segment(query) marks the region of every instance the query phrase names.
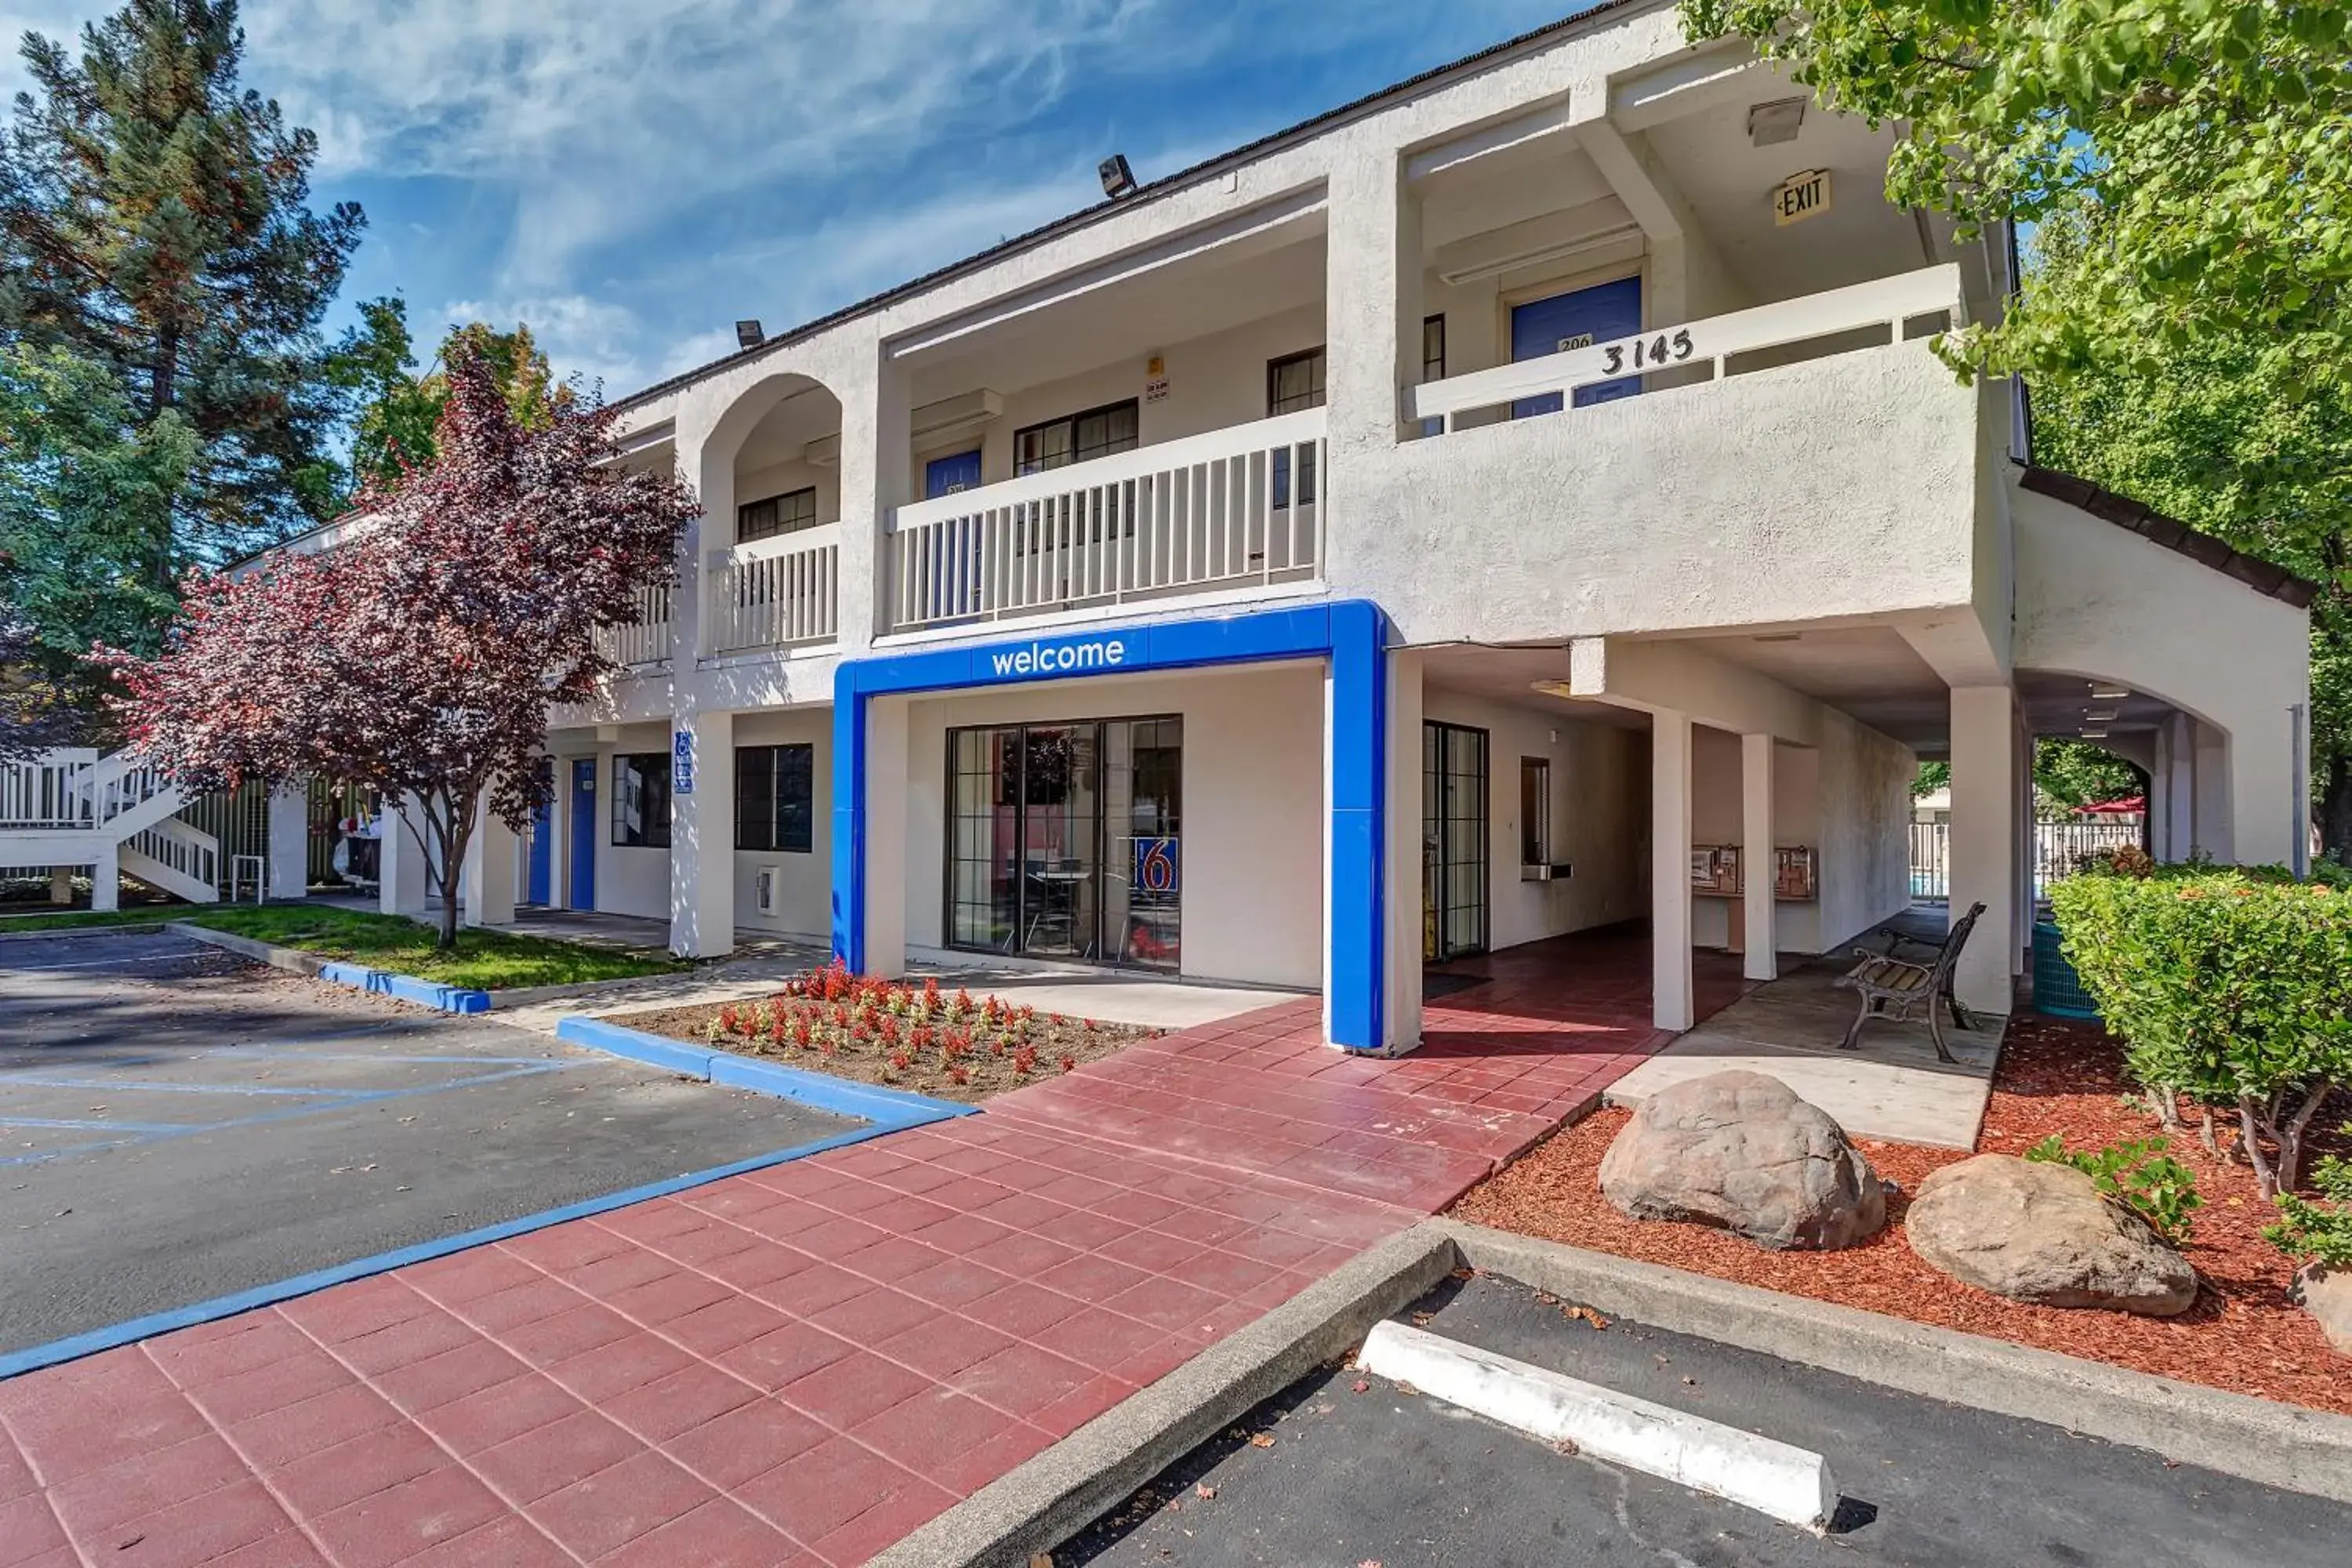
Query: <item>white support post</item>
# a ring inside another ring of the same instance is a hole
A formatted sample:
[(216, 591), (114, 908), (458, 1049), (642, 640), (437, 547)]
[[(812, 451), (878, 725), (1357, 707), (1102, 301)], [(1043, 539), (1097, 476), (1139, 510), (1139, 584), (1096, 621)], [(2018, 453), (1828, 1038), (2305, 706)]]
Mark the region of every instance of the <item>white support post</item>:
[(69, 905), (73, 900), (72, 868), (59, 865), (51, 868), (49, 890), (50, 904), (60, 906)]
[(1777, 978), (1777, 905), (1774, 894), (1774, 816), (1775, 739), (1770, 733), (1746, 733), (1741, 736), (1742, 784), (1742, 859), (1744, 870), (1745, 946), (1743, 973), (1748, 980), (1769, 981)]
[(1320, 482), (1345, 485), (1349, 449), (1385, 449), (1400, 439), (1403, 390), (1421, 379), (1424, 256), (1419, 199), (1402, 181), (1400, 160), (1390, 148), (1371, 147), (1349, 154), (1332, 170), (1329, 180), (1327, 304), (1330, 321), (1347, 322), (1350, 330), (1332, 334), (1327, 358), (1327, 421), (1334, 474)]
[(509, 925), (514, 921), (516, 899), (516, 858), (517, 835), (487, 808), (486, 803), (478, 811), (468, 842), (461, 879), (462, 923), (471, 927)]
[[(2201, 721), (2191, 724), (2194, 743), (2195, 807), (2193, 818), (2193, 846), (2218, 862), (2232, 862), (2239, 858), (2231, 778), (2231, 735)], [(2284, 861), (2287, 856), (2266, 857)], [(2279, 836), (2283, 847), (2284, 835)]]
[(670, 860), (671, 952), (680, 957), (709, 958), (727, 955), (734, 947), (734, 750), (731, 711), (685, 711), (674, 717), (671, 747), (672, 811)]
[(96, 845), (94, 861), (91, 871), (91, 907), (94, 911), (113, 911), (120, 908), (120, 870), (119, 846), (110, 839)]
[(1423, 1001), (1423, 881), (1422, 738), (1423, 720), (1423, 656), (1404, 650), (1389, 656), (1387, 710), (1385, 888), (1384, 1047), (1391, 1055), (1410, 1052), (1422, 1042)]
[(2190, 857), (2194, 844), (2195, 789), (2193, 721), (2184, 713), (2169, 714), (2156, 736), (2159, 777), (2155, 781), (2162, 808), (2155, 858), (2167, 862), (2183, 862)]
[(267, 896), (272, 900), (300, 900), (307, 895), (309, 878), (309, 795), (306, 783), (299, 779), (281, 783), (271, 790), (267, 802), (268, 846)]
[(1654, 1022), (1657, 1028), (1680, 1032), (1696, 1023), (1692, 939), (1692, 900), (1690, 863), (1693, 837), (1692, 791), (1693, 722), (1688, 713), (1661, 709), (1652, 711), (1652, 745)]
[(838, 580), (838, 646), (845, 657), (860, 653), (892, 625), (891, 535), (887, 531), (895, 509), (912, 499), (911, 395), (907, 369), (882, 345), (860, 376), (838, 388), (843, 415), (840, 445), (841, 526)]
[(877, 698), (867, 703), (866, 852), (865, 969), (870, 975), (902, 977), (907, 968), (908, 803), (909, 712), (905, 700)]
[(2008, 686), (1954, 688), (1950, 693), (1952, 826), (1950, 834), (1949, 915), (1955, 921), (1979, 902), (1985, 909), (1954, 973), (1958, 1000), (1969, 1009), (2005, 1015), (2013, 1009), (2014, 951), (2021, 948), (2017, 907), (2031, 888), (2020, 888), (2019, 858), (2025, 821), (2018, 784), (2021, 745), (2016, 701)]
[(426, 830), (415, 807), (386, 804), (379, 820), (379, 910), (385, 914), (425, 915), (431, 904), (426, 851), (419, 835)]

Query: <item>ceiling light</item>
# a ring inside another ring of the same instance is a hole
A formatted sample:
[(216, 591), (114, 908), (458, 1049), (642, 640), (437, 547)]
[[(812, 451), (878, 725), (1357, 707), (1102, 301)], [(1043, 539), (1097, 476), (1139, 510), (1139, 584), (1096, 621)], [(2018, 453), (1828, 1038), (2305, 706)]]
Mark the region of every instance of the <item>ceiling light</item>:
[(2132, 694), (2130, 689), (2106, 684), (2092, 683), (2090, 694), (2094, 700), (2115, 701), (2128, 699)]
[(2085, 710), (2084, 717), (2086, 721), (2094, 723), (2104, 724), (2115, 721), (2118, 716), (2117, 710), (2113, 709)]
[(2109, 732), (2105, 727), (2085, 727), (2079, 731), (2081, 738), (2087, 740), (2105, 739)]
[(1791, 142), (1797, 139), (1807, 104), (1806, 97), (1798, 96), (1755, 104), (1748, 110), (1748, 128), (1752, 145), (1759, 148)]

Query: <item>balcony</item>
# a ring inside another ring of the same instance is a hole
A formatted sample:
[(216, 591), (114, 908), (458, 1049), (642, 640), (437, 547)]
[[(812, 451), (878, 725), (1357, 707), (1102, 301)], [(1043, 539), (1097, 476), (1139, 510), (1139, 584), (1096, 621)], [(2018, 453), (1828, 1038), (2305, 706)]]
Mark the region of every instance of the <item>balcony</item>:
[(1314, 580), (1324, 558), (1324, 517), (1317, 496), (1328, 470), (1324, 410), (1315, 408), (1178, 439), (901, 507), (888, 526), (888, 629), (901, 632)]
[(671, 658), (671, 589), (665, 586), (649, 586), (638, 590), (639, 619), (637, 623), (604, 627), (598, 635), (604, 653), (616, 663), (629, 669), (642, 669), (667, 664)]
[(836, 522), (740, 545), (708, 555), (706, 577), (709, 597), (710, 646), (714, 654), (793, 648), (837, 639), (840, 529)]

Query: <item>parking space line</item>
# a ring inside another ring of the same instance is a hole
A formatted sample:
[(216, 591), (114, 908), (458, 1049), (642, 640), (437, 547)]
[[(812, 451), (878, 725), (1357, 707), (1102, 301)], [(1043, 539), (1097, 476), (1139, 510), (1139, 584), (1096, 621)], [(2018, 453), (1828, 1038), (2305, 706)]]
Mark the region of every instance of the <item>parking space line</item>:
[(145, 1080), (66, 1079), (35, 1076), (0, 1078), (0, 1090), (25, 1086), (102, 1090), (261, 1096), (343, 1096), (355, 1091), (342, 1089), (249, 1085), (207, 1085)]
[[(191, 1129), (192, 1124), (130, 1122), (108, 1119), (63, 1119), (14, 1116), (0, 1111), (0, 1128), (34, 1128), (116, 1131), (146, 1134), (170, 1134)], [(207, 1130), (212, 1124), (194, 1124), (194, 1130)]]

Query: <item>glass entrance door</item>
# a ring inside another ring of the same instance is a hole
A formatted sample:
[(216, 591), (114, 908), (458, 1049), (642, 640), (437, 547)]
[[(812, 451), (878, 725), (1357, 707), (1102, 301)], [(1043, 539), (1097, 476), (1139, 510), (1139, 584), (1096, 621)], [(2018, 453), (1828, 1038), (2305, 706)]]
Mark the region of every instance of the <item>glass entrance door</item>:
[(1488, 945), (1488, 734), (1484, 731), (1430, 720), (1423, 727), (1424, 959), (1440, 962), (1486, 951)]
[(1181, 721), (1173, 718), (1149, 718), (950, 731), (947, 934), (950, 946), (1025, 955), (1175, 967), (1180, 958)]

